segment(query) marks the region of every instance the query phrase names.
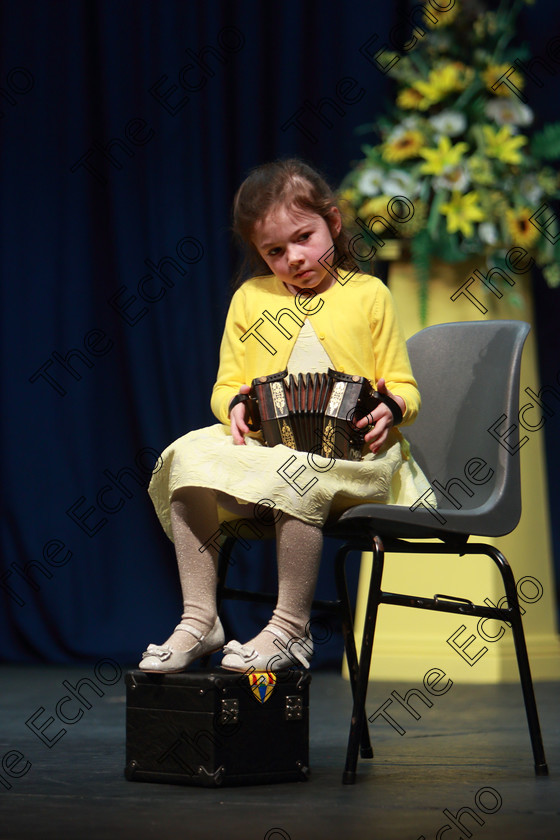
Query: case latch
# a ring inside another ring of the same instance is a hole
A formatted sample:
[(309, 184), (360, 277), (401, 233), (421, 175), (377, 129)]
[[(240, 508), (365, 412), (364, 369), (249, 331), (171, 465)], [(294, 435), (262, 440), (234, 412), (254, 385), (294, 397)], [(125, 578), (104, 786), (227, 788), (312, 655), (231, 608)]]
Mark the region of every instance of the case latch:
[(239, 700), (231, 698), (229, 699), (221, 699), (221, 712), (219, 721), (221, 725), (236, 724), (239, 719)]
[(303, 717), (303, 699), (301, 695), (286, 695), (285, 718), (287, 720), (301, 720)]

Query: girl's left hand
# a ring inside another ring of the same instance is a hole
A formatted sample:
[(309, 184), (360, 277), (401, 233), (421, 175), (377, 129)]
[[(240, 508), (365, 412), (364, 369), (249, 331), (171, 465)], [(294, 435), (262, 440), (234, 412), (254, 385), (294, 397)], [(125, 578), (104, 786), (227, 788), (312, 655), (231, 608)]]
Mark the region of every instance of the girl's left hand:
[[(233, 440), (235, 445), (246, 445), (244, 437), (250, 430), (245, 420), (246, 412), (245, 404), (239, 403), (230, 411), (230, 423)], [(238, 394), (248, 394), (252, 387), (246, 384), (241, 384)]]
[[(355, 423), (357, 428), (363, 428), (373, 423), (374, 427), (366, 434), (364, 439), (372, 453), (376, 454), (385, 442), (390, 428), (393, 424), (393, 416), (388, 406), (381, 403), (375, 410), (365, 417)], [(385, 380), (382, 378), (377, 381), (377, 389), (380, 393), (388, 396), (395, 400), (400, 406), (404, 415), (406, 406), (405, 402), (402, 397), (395, 395), (386, 388)]]

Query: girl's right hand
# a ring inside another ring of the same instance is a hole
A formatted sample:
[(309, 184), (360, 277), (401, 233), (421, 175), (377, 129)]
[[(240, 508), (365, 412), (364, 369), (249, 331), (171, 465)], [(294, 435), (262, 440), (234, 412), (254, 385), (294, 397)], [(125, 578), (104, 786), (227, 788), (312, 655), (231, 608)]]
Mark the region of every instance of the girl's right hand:
[[(235, 445), (245, 445), (244, 435), (250, 431), (245, 421), (246, 408), (244, 403), (238, 403), (233, 409), (230, 414), (231, 431)], [(251, 387), (245, 384), (240, 386), (238, 394), (246, 394), (250, 392)]]

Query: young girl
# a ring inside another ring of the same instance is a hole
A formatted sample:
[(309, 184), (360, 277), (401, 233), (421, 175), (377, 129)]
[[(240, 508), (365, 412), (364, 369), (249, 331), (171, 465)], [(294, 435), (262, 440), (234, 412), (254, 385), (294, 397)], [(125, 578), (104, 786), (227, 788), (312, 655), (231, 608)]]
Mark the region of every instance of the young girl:
[(322, 527), (327, 519), (356, 504), (371, 501), (393, 504), (411, 504), (430, 486), (412, 458), (387, 405), (382, 404), (355, 425), (367, 430), (362, 461), (330, 460), (283, 446), (267, 447), (260, 434), (248, 431), (245, 403), (237, 396), (249, 392), (252, 379), (287, 369), (289, 373), (324, 372), (329, 368), (366, 377), (379, 392), (395, 399), (402, 411), (404, 425), (413, 422), (420, 407), (420, 398), (389, 291), (379, 279), (357, 271), (332, 191), (315, 171), (299, 160), (283, 160), (255, 168), (241, 186), (234, 200), (234, 230), (245, 244), (247, 261), (253, 276), (239, 285), (231, 301), (221, 346), (219, 369), (210, 404), (220, 423), (185, 435), (162, 452), (163, 465), (152, 477), (149, 491), (162, 526), (175, 545), (183, 598), (183, 618), (163, 646), (149, 644), (138, 667), (144, 670), (170, 673), (184, 670), (194, 659), (220, 649), (226, 640), (216, 607), (218, 548), (215, 537), (224, 519), (255, 518), (257, 505), (274, 507), (279, 587), (277, 605), (267, 626), (254, 638), (242, 644), (232, 640), (225, 646), (222, 667), (234, 670), (278, 670), (298, 664), (308, 668), (313, 649), (308, 626), (322, 549)]

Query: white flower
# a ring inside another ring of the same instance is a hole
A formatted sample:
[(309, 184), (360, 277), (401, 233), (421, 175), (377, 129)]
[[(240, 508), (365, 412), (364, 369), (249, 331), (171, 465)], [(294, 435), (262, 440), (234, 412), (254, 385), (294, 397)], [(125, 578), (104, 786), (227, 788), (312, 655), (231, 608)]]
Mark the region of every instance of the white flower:
[(401, 120), (400, 125), (406, 130), (414, 130), (420, 127), (420, 121), (417, 115), (409, 115)]
[(471, 181), (470, 175), (465, 166), (460, 165), (455, 167), (447, 168), (442, 175), (435, 177), (433, 183), (435, 189), (448, 189), (463, 193)]
[(384, 175), (383, 170), (379, 167), (370, 167), (370, 168), (363, 170), (357, 182), (357, 188), (362, 195), (369, 196), (374, 196), (380, 193), (382, 189), (382, 182)]
[(415, 197), (419, 194), (421, 183), (406, 171), (398, 169), (391, 169), (384, 178), (382, 182), (382, 192), (387, 195), (394, 196), (401, 195), (407, 198), (411, 199)]
[(511, 97), (512, 98), (496, 99), (492, 100), (486, 104), (485, 109), (486, 115), (493, 119), (499, 125), (526, 126), (532, 123), (534, 116), (532, 110), (526, 105)]
[(401, 138), (406, 132), (410, 130), (409, 128), (405, 126), (404, 121), (393, 127), (387, 136), (385, 142), (389, 144), (394, 142)]
[(437, 115), (430, 117), (429, 121), (439, 134), (454, 137), (459, 135), (465, 130), (467, 122), (465, 115), (458, 111), (444, 110)]
[(481, 241), (486, 244), (493, 245), (498, 241), (498, 232), (496, 226), (490, 222), (483, 222), (478, 225), (478, 234)]

